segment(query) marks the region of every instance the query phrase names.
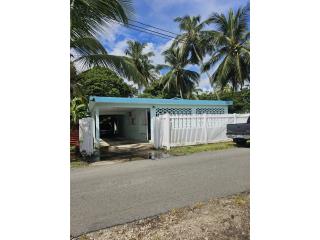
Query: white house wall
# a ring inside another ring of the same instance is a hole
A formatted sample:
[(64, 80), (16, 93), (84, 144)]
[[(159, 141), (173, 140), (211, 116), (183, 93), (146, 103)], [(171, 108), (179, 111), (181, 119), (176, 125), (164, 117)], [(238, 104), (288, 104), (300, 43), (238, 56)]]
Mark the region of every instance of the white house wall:
[(126, 113), (124, 117), (124, 134), (126, 138), (131, 139), (146, 141), (147, 139), (147, 120), (146, 109), (136, 109), (129, 112), (131, 113)]
[[(147, 109), (150, 110), (151, 138), (151, 142), (155, 141), (154, 140), (154, 123), (156, 116), (163, 114), (167, 112), (171, 115), (182, 114), (226, 114), (228, 113), (228, 105), (176, 105), (170, 104), (162, 105), (148, 104), (144, 104), (112, 103), (96, 103), (95, 109), (101, 109), (100, 114), (107, 114), (108, 109), (117, 108), (126, 108), (124, 109), (132, 108), (131, 115), (132, 113), (132, 117), (129, 116), (129, 113), (124, 113), (124, 137), (139, 140), (146, 141), (148, 132), (147, 124), (148, 124), (146, 112)], [(96, 122), (98, 122), (97, 113), (92, 109), (93, 117), (95, 113)], [(133, 124), (131, 118), (133, 117), (135, 119)], [(97, 139), (99, 136), (97, 133)]]

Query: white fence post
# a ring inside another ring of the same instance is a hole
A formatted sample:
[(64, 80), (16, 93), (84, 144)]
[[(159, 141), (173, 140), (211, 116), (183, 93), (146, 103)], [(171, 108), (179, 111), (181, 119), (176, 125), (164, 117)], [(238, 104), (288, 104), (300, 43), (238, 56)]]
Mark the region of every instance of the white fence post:
[(203, 144), (216, 142), (228, 140), (226, 133), (226, 128), (228, 123), (246, 123), (249, 114), (205, 114), (177, 115), (171, 115), (167, 114), (155, 117), (154, 128), (155, 132), (154, 133), (155, 140), (154, 144), (156, 148), (166, 147), (168, 150), (173, 146), (193, 145), (202, 143)]
[(94, 152), (94, 119), (89, 117), (88, 118), (84, 118), (79, 120), (79, 136), (80, 148), (80, 152), (85, 152), (87, 156), (88, 155), (91, 156)]
[(167, 150), (170, 150), (170, 136), (171, 132), (170, 119), (170, 115), (168, 112), (166, 115), (165, 122), (166, 120), (165, 129), (167, 137)]
[(203, 124), (204, 122), (204, 132), (205, 130), (204, 135), (204, 139), (205, 143), (208, 143), (208, 135), (207, 130), (208, 132), (207, 121), (207, 114), (203, 114), (204, 119)]
[(166, 115), (165, 113), (165, 121), (164, 128), (166, 140), (165, 141), (167, 150), (170, 150), (170, 133), (171, 135), (170, 127), (171, 129), (170, 124), (170, 116), (168, 112)]

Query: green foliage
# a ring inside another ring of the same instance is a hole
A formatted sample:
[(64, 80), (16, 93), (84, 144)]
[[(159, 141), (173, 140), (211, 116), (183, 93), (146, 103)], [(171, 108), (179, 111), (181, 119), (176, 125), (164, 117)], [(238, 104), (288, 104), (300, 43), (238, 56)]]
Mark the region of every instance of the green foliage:
[[(233, 101), (233, 105), (229, 106), (229, 113), (246, 113), (250, 112), (250, 89), (243, 89), (243, 90), (236, 92), (235, 92), (231, 90), (221, 91), (219, 93), (221, 101), (222, 100), (228, 100)], [(198, 94), (197, 98), (201, 100), (217, 100), (217, 99), (216, 95), (211, 92), (205, 92), (203, 93), (198, 93)]]
[(107, 24), (114, 20), (115, 21), (127, 24), (129, 16), (133, 14), (132, 0), (101, 0), (97, 1), (77, 0), (70, 0), (70, 16), (71, 18), (70, 35), (71, 61), (78, 64), (81, 68), (89, 68), (96, 66), (106, 67), (116, 72), (120, 75), (128, 79), (138, 83), (144, 80), (143, 76), (138, 72), (136, 68), (128, 58), (121, 56), (110, 55), (99, 41), (97, 37), (102, 33)]
[(87, 99), (90, 96), (102, 96), (123, 97), (127, 97), (132, 96), (137, 93), (137, 90), (133, 87), (124, 82), (124, 80), (118, 76), (113, 72), (109, 69), (100, 67), (95, 67), (79, 74), (79, 82), (81, 85), (82, 90)]
[(70, 120), (71, 128), (77, 128), (79, 120), (80, 119), (86, 117), (88, 114), (88, 109), (85, 100), (79, 97), (76, 97), (72, 99), (70, 103)]
[(141, 43), (137, 41), (133, 41), (129, 40), (127, 43), (129, 47), (125, 50), (125, 54), (129, 57), (133, 64), (137, 69), (139, 73), (143, 76), (144, 80), (145, 81), (137, 83), (139, 87), (144, 86), (146, 86), (151, 82), (157, 79), (157, 72), (156, 68), (152, 63), (150, 59), (150, 57), (154, 56), (154, 53), (152, 52), (143, 53), (143, 51), (147, 45), (146, 43)]
[(192, 96), (192, 92), (195, 87), (199, 82), (200, 74), (194, 71), (186, 69), (186, 66), (191, 62), (186, 57), (183, 52), (179, 47), (174, 47), (165, 51), (163, 54), (165, 57), (165, 62), (167, 63), (160, 66), (163, 69), (168, 69), (169, 71), (162, 77), (161, 82), (164, 86), (164, 88), (171, 89), (173, 88), (180, 92), (180, 98), (189, 98)]
[[(185, 15), (187, 16), (176, 18), (174, 21), (179, 23), (179, 27), (181, 32), (182, 33), (178, 35), (173, 43), (173, 47), (177, 47), (181, 49), (182, 55), (192, 64), (198, 64), (203, 70), (204, 66), (203, 59), (207, 52), (207, 44), (210, 38), (209, 32), (204, 29), (207, 22), (201, 22), (201, 16), (191, 16)], [(189, 98), (193, 98), (193, 91), (190, 89), (192, 93), (189, 94)], [(207, 75), (211, 82), (210, 76), (208, 72), (204, 71)]]
[(160, 82), (162, 81), (161, 80), (157, 80), (153, 82), (148, 86), (144, 89), (143, 93), (139, 95), (139, 97), (144, 98), (161, 98), (168, 99), (176, 97), (179, 97), (179, 91), (178, 93), (177, 89), (173, 88), (167, 89), (169, 88), (164, 88), (164, 84)]
[(243, 8), (239, 8), (235, 13), (231, 8), (227, 15), (217, 13), (213, 13), (206, 21), (207, 24), (213, 24), (216, 30), (207, 31), (211, 37), (207, 44), (207, 51), (210, 55), (210, 59), (206, 62), (202, 68), (202, 71), (207, 71), (210, 69), (217, 67), (210, 79), (212, 85), (215, 85), (222, 89), (228, 85), (232, 86), (235, 92), (239, 86), (243, 87), (246, 81), (250, 81), (250, 47), (248, 18), (249, 14), (249, 10), (248, 6)]
[(79, 97), (82, 98), (84, 94), (83, 93), (81, 86), (80, 82), (79, 84), (79, 79), (78, 74), (73, 62), (70, 62), (70, 95), (71, 99), (75, 97)]
[(232, 142), (222, 142), (218, 143), (215, 143), (199, 145), (191, 146), (187, 146), (177, 147), (171, 148), (169, 152), (171, 155), (175, 155), (177, 156), (182, 155), (186, 155), (199, 152), (212, 151), (227, 149), (236, 147), (234, 146), (236, 145)]
[(179, 46), (184, 56), (189, 59), (190, 63), (195, 64), (202, 64), (202, 60), (205, 54), (206, 35), (206, 31), (204, 29), (206, 23), (202, 22), (200, 16), (187, 16), (175, 18), (174, 21), (179, 23), (179, 27), (181, 32), (176, 38), (173, 44), (174, 47)]
[(93, 37), (97, 34), (101, 33), (103, 29), (103, 26), (107, 25), (112, 20), (124, 23), (128, 23), (128, 16), (133, 15), (133, 8), (131, 0), (98, 0), (94, 1), (90, 0), (70, 0), (70, 15), (71, 27), (70, 31), (72, 39), (79, 37), (84, 37), (88, 36)]

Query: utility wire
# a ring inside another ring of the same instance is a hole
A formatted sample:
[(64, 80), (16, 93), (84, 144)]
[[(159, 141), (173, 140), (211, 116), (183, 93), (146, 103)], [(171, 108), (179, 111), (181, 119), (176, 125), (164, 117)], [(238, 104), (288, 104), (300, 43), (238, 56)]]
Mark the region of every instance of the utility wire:
[(159, 37), (170, 40), (175, 39), (174, 37), (170, 37), (160, 34), (162, 33), (154, 32), (148, 32), (151, 30), (145, 29), (147, 30), (143, 30), (139, 28), (136, 27), (138, 26), (132, 25), (124, 24), (120, 22), (114, 21), (114, 22), (123, 26), (129, 29), (135, 30), (141, 32), (146, 33)]
[[(124, 23), (113, 20), (113, 22), (114, 22), (130, 29), (131, 29), (142, 32), (159, 37), (170, 40), (176, 40), (176, 37), (166, 34), (156, 31), (152, 30), (133, 24), (127, 23), (129, 24), (124, 24)], [(180, 42), (185, 42), (182, 40), (177, 40)]]
[(138, 23), (139, 24), (150, 27), (156, 29), (157, 29), (164, 32), (170, 33), (174, 35), (178, 35), (178, 34), (167, 30), (156, 27), (151, 25), (140, 22), (135, 20), (129, 19), (129, 21)]
[(177, 36), (173, 36), (162, 33), (160, 33), (156, 31), (155, 31), (142, 27), (132, 24), (128, 23), (129, 26), (131, 26), (145, 30), (158, 34), (160, 34), (167, 37), (174, 38)]
[(162, 35), (159, 34), (159, 35), (155, 33), (150, 33), (152, 32), (142, 30), (134, 27), (128, 26), (126, 26), (127, 28), (141, 32), (150, 34), (151, 35), (163, 38), (169, 40), (174, 40), (175, 38), (166, 37)]

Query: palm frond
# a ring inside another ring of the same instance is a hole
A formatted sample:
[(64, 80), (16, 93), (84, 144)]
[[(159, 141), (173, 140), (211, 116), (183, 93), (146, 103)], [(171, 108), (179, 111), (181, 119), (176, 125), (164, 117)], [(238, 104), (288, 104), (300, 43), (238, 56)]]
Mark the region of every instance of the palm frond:
[(107, 54), (107, 52), (103, 46), (97, 39), (90, 37), (81, 37), (71, 40), (70, 45), (71, 49), (72, 49), (80, 55), (99, 54)]
[(113, 21), (121, 22), (126, 24), (128, 21), (128, 16), (133, 16), (133, 10), (132, 1), (128, 0), (71, 0), (70, 3), (71, 30), (71, 38), (77, 37), (88, 36), (93, 36), (98, 33), (102, 30), (104, 25)]
[(215, 67), (216, 68), (210, 79), (211, 84), (223, 88), (228, 84), (232, 85), (234, 90), (238, 89), (238, 85), (243, 86), (244, 82), (250, 79), (250, 35), (248, 28), (249, 6), (241, 8), (234, 12), (231, 8), (227, 15), (214, 13), (204, 22), (214, 25), (215, 29), (211, 33), (207, 33), (208, 45), (205, 51), (213, 55), (211, 57), (203, 66), (202, 71), (207, 71)]
[(141, 86), (146, 84), (146, 81), (142, 74), (138, 72), (135, 66), (129, 58), (121, 56), (118, 56), (106, 54), (91, 54), (89, 55), (84, 55), (75, 60), (83, 69), (94, 66), (97, 66), (106, 67), (110, 69), (116, 73), (120, 76), (125, 78)]

